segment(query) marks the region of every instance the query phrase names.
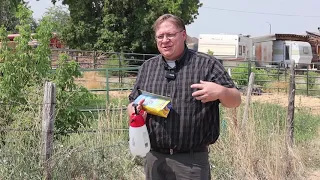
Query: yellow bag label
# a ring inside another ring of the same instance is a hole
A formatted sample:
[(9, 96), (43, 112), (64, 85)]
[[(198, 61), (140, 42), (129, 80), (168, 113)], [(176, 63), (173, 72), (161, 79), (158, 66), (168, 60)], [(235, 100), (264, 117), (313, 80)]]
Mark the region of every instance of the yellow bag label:
[(170, 111), (171, 107), (171, 99), (168, 97), (163, 96), (155, 94), (140, 90), (143, 93), (137, 97), (134, 102), (134, 104), (138, 104), (138, 103), (140, 100), (145, 99), (145, 100), (143, 104), (143, 108), (147, 113), (158, 116), (166, 118), (168, 115)]

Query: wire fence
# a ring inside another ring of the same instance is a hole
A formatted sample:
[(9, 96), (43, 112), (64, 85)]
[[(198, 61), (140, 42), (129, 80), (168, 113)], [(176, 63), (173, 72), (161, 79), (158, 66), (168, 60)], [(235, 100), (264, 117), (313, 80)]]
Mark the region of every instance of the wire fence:
[[(59, 103), (53, 102), (45, 102), (41, 97), (36, 101), (21, 102), (15, 101), (0, 102), (0, 119), (1, 125), (0, 132), (1, 136), (0, 141), (0, 173), (2, 178), (9, 179), (43, 179), (44, 174), (49, 171), (51, 179), (143, 179), (143, 160), (132, 157), (129, 151), (128, 138), (128, 120), (126, 112), (126, 108), (127, 102), (122, 99), (127, 99), (128, 92), (133, 86), (138, 68), (139, 67), (103, 68), (94, 67), (89, 69), (81, 69), (83, 77), (75, 80), (102, 98), (98, 108), (96, 104), (86, 107), (78, 107), (81, 113), (97, 113), (93, 116), (87, 116), (90, 126), (81, 126), (77, 129), (67, 129), (63, 131), (63, 135), (60, 135), (61, 131), (54, 128), (50, 129), (44, 129), (43, 119), (43, 110), (45, 106), (50, 105), (55, 107), (57, 112), (63, 107), (59, 107)], [(238, 65), (234, 66), (223, 63), (225, 67), (231, 76), (237, 83), (239, 87), (245, 87), (248, 80), (248, 75), (252, 72), (256, 73), (256, 81), (257, 87), (264, 90), (257, 96), (253, 96), (252, 102), (276, 104), (286, 106), (288, 102), (289, 78), (290, 77), (285, 68), (273, 67), (258, 68), (247, 62), (242, 62), (243, 66)], [(311, 76), (310, 72), (318, 73), (318, 71), (305, 69), (296, 70), (297, 82), (297, 90), (303, 90), (307, 89), (307, 95), (311, 95), (311, 89), (317, 89), (319, 84), (317, 79), (319, 75)], [(52, 134), (52, 153), (50, 157), (44, 160), (45, 154), (43, 148), (45, 143), (43, 133)], [(299, 101), (300, 96), (296, 96), (296, 104), (299, 110), (318, 111), (320, 108), (320, 102), (314, 103), (305, 108), (304, 103)], [(275, 86), (269, 87), (267, 83), (280, 82), (287, 83), (283, 86)], [(283, 95), (275, 94), (280, 91), (284, 91)], [(309, 82), (309, 78), (316, 80), (306, 84), (304, 83)], [(122, 102), (113, 101), (119, 97)], [(96, 86), (94, 81), (102, 82)], [(222, 119), (227, 119), (228, 117), (222, 115)], [(269, 88), (274, 91), (265, 91)], [(236, 117), (242, 116), (236, 113)], [(88, 72), (90, 76), (86, 78)], [(259, 97), (269, 97), (264, 99)], [(277, 77), (272, 80), (271, 77)], [(49, 170), (47, 165), (49, 161)], [(74, 123), (78, 123), (76, 119)], [(244, 96), (246, 91), (243, 91)]]
[[(99, 114), (95, 120), (89, 119), (91, 125), (80, 127), (77, 129), (64, 130), (62, 136), (57, 128), (47, 129), (50, 121), (54, 120), (57, 114), (53, 113), (48, 113), (54, 115), (46, 119), (48, 112), (47, 106), (55, 106), (58, 113), (60, 104), (53, 101), (49, 103), (43, 100), (43, 103), (37, 102), (26, 104), (18, 102), (12, 101), (0, 103), (0, 161), (0, 170), (1, 178), (8, 179), (131, 179), (132, 175), (136, 177), (142, 177), (143, 173), (142, 167), (137, 165), (137, 163), (141, 165), (141, 161), (133, 161), (134, 157), (130, 155), (128, 141), (128, 121), (122, 107), (116, 111), (107, 109)], [(124, 170), (130, 174), (123, 174)], [(51, 145), (48, 150), (47, 144)], [(9, 113), (2, 113), (7, 110)]]
[[(64, 136), (59, 136), (59, 132), (56, 128), (44, 130), (42, 124), (43, 118), (42, 111), (43, 107), (50, 104), (55, 106), (58, 110), (58, 103), (38, 102), (32, 102), (25, 104), (13, 101), (0, 103), (0, 110), (4, 110), (8, 106), (20, 107), (24, 112), (21, 111), (14, 116), (14, 123), (6, 127), (1, 125), (0, 132), (1, 136), (0, 149), (0, 175), (6, 179), (42, 179), (47, 170), (46, 162), (50, 162), (51, 176), (52, 179), (144, 179), (143, 168), (143, 160), (132, 156), (129, 151), (128, 136), (128, 120), (123, 103), (109, 109), (105, 108), (104, 111), (99, 111), (98, 115), (92, 123), (90, 127), (81, 127), (76, 130), (66, 130)], [(43, 132), (53, 134), (52, 149), (52, 155), (45, 162), (43, 159), (43, 143)], [(256, 101), (262, 103), (269, 103), (278, 104), (283, 103), (282, 99), (287, 99), (287, 95), (280, 97), (273, 94), (269, 94), (270, 98)], [(225, 132), (231, 122), (226, 121), (226, 114), (222, 118), (222, 137), (226, 136)], [(309, 108), (320, 108), (320, 103), (314, 104)], [(36, 106), (35, 110), (29, 111), (28, 106)], [(0, 118), (7, 119), (1, 113)], [(297, 103), (299, 105), (299, 98), (296, 99)], [(305, 109), (302, 105), (300, 109)], [(234, 116), (239, 118), (239, 114)], [(257, 98), (261, 96), (252, 96)], [(256, 102), (254, 98), (252, 102)]]
[[(110, 92), (115, 93), (122, 91), (128, 91), (132, 89), (140, 65), (149, 58), (156, 56), (156, 54), (123, 53), (111, 52), (82, 51), (78, 50), (61, 49), (53, 50), (52, 60), (53, 64), (61, 53), (66, 53), (70, 56), (72, 60), (76, 60), (82, 68), (79, 70), (83, 73), (83, 77), (76, 79), (78, 83), (86, 87), (93, 92), (105, 95), (105, 99), (109, 102), (110, 98)], [(283, 62), (263, 61), (258, 61), (254, 59), (236, 60), (220, 59), (220, 61), (236, 83), (240, 89), (245, 88), (248, 84), (249, 76), (252, 71), (256, 74), (255, 82), (255, 86), (264, 93), (271, 93), (282, 92), (287, 93), (289, 84), (289, 71), (290, 64), (286, 64)], [(298, 94), (320, 97), (320, 70), (313, 68), (314, 64), (295, 64), (296, 83), (297, 87), (296, 90)], [(86, 59), (86, 61), (80, 60), (78, 59)]]

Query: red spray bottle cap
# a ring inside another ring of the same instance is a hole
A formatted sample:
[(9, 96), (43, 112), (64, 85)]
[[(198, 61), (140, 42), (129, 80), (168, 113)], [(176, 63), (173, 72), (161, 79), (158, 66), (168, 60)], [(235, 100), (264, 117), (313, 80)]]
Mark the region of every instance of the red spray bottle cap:
[(142, 110), (141, 109), (138, 113), (137, 109), (137, 105), (133, 105), (135, 110), (134, 114), (133, 112), (132, 115), (130, 117), (130, 126), (133, 127), (140, 127), (144, 125), (145, 125), (145, 121), (143, 117), (144, 111)]

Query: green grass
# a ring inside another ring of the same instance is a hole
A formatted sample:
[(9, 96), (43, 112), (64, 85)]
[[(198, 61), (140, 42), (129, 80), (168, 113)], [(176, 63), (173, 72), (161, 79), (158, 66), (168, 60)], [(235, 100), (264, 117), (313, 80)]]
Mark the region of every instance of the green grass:
[[(262, 123), (257, 127), (262, 127), (258, 131), (268, 133), (272, 128), (279, 125), (281, 128), (285, 128), (286, 122), (287, 113), (287, 109), (279, 105), (260, 103), (256, 102), (251, 106), (253, 107), (254, 119), (259, 120), (258, 123)], [(307, 108), (301, 109), (296, 108), (295, 113), (294, 122), (295, 130), (294, 135), (295, 133), (295, 139), (296, 143), (308, 140), (314, 138), (317, 132), (317, 129), (320, 125), (320, 117), (312, 114)], [(271, 128), (265, 128), (269, 126)]]
[(295, 126), (295, 139), (296, 143), (299, 143), (307, 141), (314, 138), (317, 134), (317, 130), (319, 129), (320, 125), (320, 117), (318, 116), (313, 115), (306, 109), (299, 109), (301, 110), (297, 110), (295, 114), (295, 122), (294, 120)]

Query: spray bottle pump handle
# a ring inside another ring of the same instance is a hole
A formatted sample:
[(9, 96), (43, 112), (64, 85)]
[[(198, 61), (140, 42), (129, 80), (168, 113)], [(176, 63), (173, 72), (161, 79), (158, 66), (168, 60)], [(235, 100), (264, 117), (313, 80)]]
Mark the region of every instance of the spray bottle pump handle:
[(130, 126), (135, 127), (140, 127), (145, 124), (145, 119), (144, 121), (143, 115), (144, 111), (143, 110), (139, 110), (138, 112), (137, 106), (138, 106), (137, 104), (133, 104), (133, 105), (135, 112), (131, 114), (133, 115), (130, 116)]
[(139, 106), (137, 104), (133, 104), (134, 110), (136, 115), (137, 114), (138, 114), (137, 106)]

